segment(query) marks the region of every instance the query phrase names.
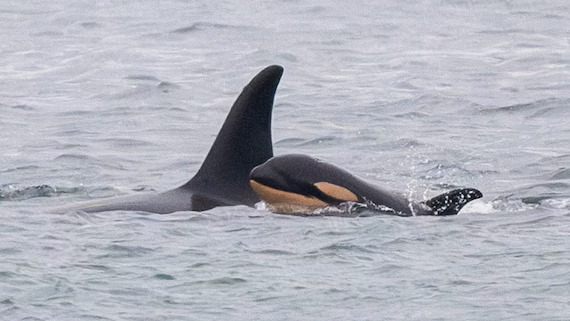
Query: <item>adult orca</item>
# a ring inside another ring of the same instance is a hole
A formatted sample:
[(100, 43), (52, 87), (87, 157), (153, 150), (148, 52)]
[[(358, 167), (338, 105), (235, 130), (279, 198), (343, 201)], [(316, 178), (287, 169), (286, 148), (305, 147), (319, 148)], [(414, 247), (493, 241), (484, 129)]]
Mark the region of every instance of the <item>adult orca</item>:
[(198, 172), (186, 183), (179, 187), (162, 193), (135, 195), (106, 199), (57, 210), (57, 212), (70, 211), (98, 212), (119, 210), (134, 211), (141, 211), (164, 214), (180, 211), (203, 211), (219, 206), (245, 205), (253, 206), (260, 200), (249, 184), (249, 173), (256, 166), (263, 163), (273, 156), (271, 129), (272, 111), (275, 93), (283, 72), (283, 67), (274, 65), (266, 68), (257, 74), (243, 90), (233, 105), (211, 148)]
[(389, 214), (404, 216), (427, 215), (456, 215), (464, 205), (471, 201), (482, 197), (482, 193), (476, 189), (468, 188), (454, 190), (438, 196), (424, 202), (413, 202), (402, 195), (388, 191), (373, 185), (334, 165), (306, 155), (296, 154), (290, 154), (274, 157), (253, 169), (250, 174), (250, 182), (251, 186), (272, 211), (284, 214), (311, 214), (318, 209), (333, 206), (337, 206), (342, 203), (352, 202), (364, 204), (367, 208)]

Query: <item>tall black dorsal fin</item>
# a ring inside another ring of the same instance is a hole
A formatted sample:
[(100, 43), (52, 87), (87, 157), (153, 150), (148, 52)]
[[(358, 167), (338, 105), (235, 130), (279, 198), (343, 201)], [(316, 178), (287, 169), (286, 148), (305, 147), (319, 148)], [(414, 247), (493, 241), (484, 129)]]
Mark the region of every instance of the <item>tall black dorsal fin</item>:
[(263, 163), (273, 156), (271, 130), (271, 124), (272, 110), (275, 93), (283, 72), (283, 67), (274, 65), (266, 68), (256, 75), (243, 90), (233, 105), (207, 156), (199, 170), (193, 178), (182, 187), (197, 190), (215, 190), (225, 198), (232, 200), (235, 196), (245, 200), (245, 204), (252, 205), (259, 200), (249, 185), (249, 173), (256, 166)]
[(422, 215), (439, 215), (437, 216), (456, 215), (468, 202), (482, 197), (483, 195), (478, 189), (466, 188), (464, 189), (459, 189), (448, 192), (435, 197), (425, 202), (425, 204), (431, 209)]

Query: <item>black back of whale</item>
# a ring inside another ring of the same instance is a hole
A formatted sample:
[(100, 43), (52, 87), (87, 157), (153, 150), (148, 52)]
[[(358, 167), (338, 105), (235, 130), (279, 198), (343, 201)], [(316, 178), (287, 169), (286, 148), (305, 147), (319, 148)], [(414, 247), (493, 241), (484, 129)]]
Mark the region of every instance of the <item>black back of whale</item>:
[(328, 194), (314, 184), (324, 182), (345, 188), (358, 197), (358, 202), (366, 204), (369, 208), (391, 214), (403, 216), (422, 215), (455, 215), (470, 201), (482, 197), (482, 193), (476, 189), (468, 188), (454, 190), (440, 195), (424, 202), (413, 202), (401, 194), (386, 190), (373, 185), (334, 165), (302, 154), (291, 154), (273, 157), (265, 163), (254, 168), (250, 175), (250, 179), (269, 187), (278, 190), (316, 198), (330, 205), (337, 205), (347, 201)]
[(101, 200), (65, 209), (89, 212), (97, 212), (118, 210), (141, 211), (164, 214), (179, 211), (204, 211), (218, 206), (241, 205), (252, 206), (260, 200), (249, 184), (249, 173), (256, 166), (263, 163), (273, 156), (271, 130), (272, 111), (275, 93), (284, 69), (279, 66), (269, 66), (257, 74), (243, 90), (233, 105), (225, 121), (199, 171), (185, 184), (177, 188), (162, 193), (127, 196)]

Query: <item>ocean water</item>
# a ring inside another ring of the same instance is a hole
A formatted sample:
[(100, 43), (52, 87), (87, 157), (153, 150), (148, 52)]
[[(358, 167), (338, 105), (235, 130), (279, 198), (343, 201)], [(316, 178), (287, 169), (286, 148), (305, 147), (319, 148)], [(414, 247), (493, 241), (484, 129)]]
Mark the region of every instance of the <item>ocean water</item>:
[[(417, 2), (269, 1), (81, 1), (3, 1), (0, 10), (0, 320), (561, 320), (570, 320), (570, 5), (565, 1), (421, 1)], [(273, 63), (286, 68), (274, 102), (273, 135), (275, 154), (304, 153), (330, 161), (374, 183), (421, 200), (456, 187), (476, 187), (485, 195), (454, 217), (292, 217), (241, 206), (167, 215), (127, 212), (48, 214), (48, 208), (97, 198), (169, 189), (184, 183), (197, 171), (230, 107), (244, 85), (261, 69)]]

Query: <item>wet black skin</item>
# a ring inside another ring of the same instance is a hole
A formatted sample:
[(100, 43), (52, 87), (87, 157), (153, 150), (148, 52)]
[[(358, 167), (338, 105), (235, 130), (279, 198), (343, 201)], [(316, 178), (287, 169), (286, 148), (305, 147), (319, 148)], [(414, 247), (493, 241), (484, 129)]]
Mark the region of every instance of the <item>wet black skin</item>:
[(412, 202), (402, 195), (373, 185), (334, 165), (302, 154), (290, 154), (273, 157), (263, 164), (254, 168), (250, 174), (250, 179), (275, 189), (318, 198), (331, 205), (338, 205), (344, 201), (325, 194), (318, 189), (314, 184), (320, 182), (326, 182), (346, 188), (358, 197), (358, 201), (376, 209), (385, 210), (389, 208), (386, 212), (401, 216), (424, 215), (456, 215), (464, 205), (471, 201), (482, 197), (482, 193), (475, 189), (469, 188), (454, 190), (438, 196), (425, 202)]
[(233, 105), (223, 125), (201, 167), (194, 177), (180, 187), (161, 193), (136, 195), (106, 199), (53, 210), (56, 212), (74, 211), (97, 212), (122, 210), (131, 211), (141, 211), (164, 214), (180, 211), (203, 211), (219, 206), (242, 205), (254, 206), (260, 200), (249, 184), (249, 173), (256, 166), (263, 163), (273, 156), (271, 132), (271, 122), (274, 97), (284, 69), (279, 66), (269, 66), (257, 74), (243, 90)]

